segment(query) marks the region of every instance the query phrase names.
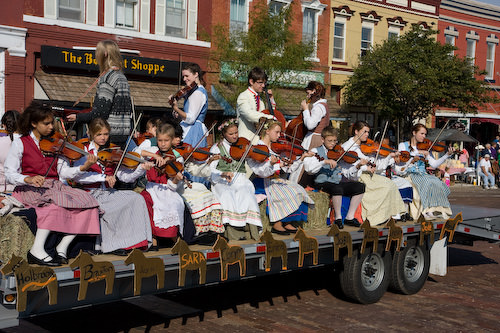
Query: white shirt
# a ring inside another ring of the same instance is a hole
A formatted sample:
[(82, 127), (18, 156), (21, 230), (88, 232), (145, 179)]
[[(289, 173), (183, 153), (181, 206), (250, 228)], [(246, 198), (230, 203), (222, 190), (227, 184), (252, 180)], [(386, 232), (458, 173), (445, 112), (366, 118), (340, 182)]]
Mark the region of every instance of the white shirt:
[(481, 172), (483, 166), (485, 170), (486, 170), (486, 172), (490, 173), (491, 169), (491, 160), (486, 160), (486, 158), (482, 158), (479, 163), (479, 168)]
[[(5, 162), (5, 175), (8, 183), (15, 185), (28, 185), (24, 179), (30, 176), (21, 174), (21, 163), (24, 151), (24, 146), (19, 136), (13, 141)], [(70, 167), (68, 161), (64, 158), (58, 158), (57, 163), (57, 171), (60, 179), (72, 179), (84, 172), (80, 170), (79, 166), (74, 167)], [(39, 141), (31, 131), (30, 135), (39, 149)], [(40, 175), (44, 175), (47, 170), (41, 170)]]
[[(388, 156), (384, 158), (378, 158), (375, 162), (375, 157), (369, 157), (363, 154), (360, 147), (359, 143), (354, 144), (354, 137), (351, 137), (348, 141), (342, 144), (342, 148), (347, 151), (352, 151), (356, 152), (359, 158), (368, 160), (376, 165), (376, 172), (384, 172), (386, 168), (394, 163), (394, 159), (392, 157)], [(359, 160), (354, 163), (350, 165), (340, 160), (339, 163), (342, 168), (342, 172), (345, 177), (352, 180), (358, 180), (362, 173), (362, 172), (367, 170), (367, 165), (363, 165), (358, 170), (357, 167)]]
[[(429, 164), (430, 167), (434, 169), (439, 167), (440, 165), (444, 163), (449, 156), (448, 153), (446, 153), (438, 159), (434, 159), (434, 158), (431, 153), (427, 156), (427, 160)], [(410, 153), (411, 156), (417, 156), (419, 155), (418, 151), (417, 146), (412, 146)], [(398, 151), (403, 151), (407, 150), (405, 142), (401, 142), (398, 147)], [(411, 163), (411, 158), (406, 164), (402, 166), (403, 169), (410, 165)], [(396, 172), (398, 171), (397, 169)]]
[[(256, 161), (252, 159), (247, 159), (248, 165), (257, 176), (261, 178), (266, 178), (271, 176), (277, 171), (281, 169), (287, 173), (292, 173), (298, 170), (303, 165), (303, 161), (299, 159), (295, 161), (289, 166), (282, 166), (281, 163), (276, 163), (272, 166), (269, 159), (266, 161), (261, 163)], [(265, 145), (265, 143), (261, 140), (257, 141), (257, 145)], [(271, 150), (270, 149), (270, 154), (272, 155), (279, 156)]]

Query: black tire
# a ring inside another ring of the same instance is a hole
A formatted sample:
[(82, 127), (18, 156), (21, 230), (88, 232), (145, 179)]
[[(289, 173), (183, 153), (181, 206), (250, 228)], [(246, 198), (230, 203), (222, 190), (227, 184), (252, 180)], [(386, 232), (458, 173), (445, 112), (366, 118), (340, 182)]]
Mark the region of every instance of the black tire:
[(392, 257), (390, 252), (384, 252), (384, 248), (383, 244), (378, 244), (378, 252), (372, 253), (370, 248), (366, 249), (364, 254), (360, 254), (358, 249), (354, 250), (351, 258), (343, 256), (343, 266), (340, 272), (340, 283), (344, 295), (350, 299), (363, 304), (371, 304), (379, 301), (387, 289), (389, 284), (391, 264)]
[(410, 239), (407, 246), (399, 252), (395, 252), (393, 256), (392, 270), (390, 276), (390, 289), (399, 293), (407, 295), (415, 294), (422, 288), (426, 281), (428, 276), (430, 264), (430, 252), (425, 244), (422, 246), (417, 245), (416, 239)]

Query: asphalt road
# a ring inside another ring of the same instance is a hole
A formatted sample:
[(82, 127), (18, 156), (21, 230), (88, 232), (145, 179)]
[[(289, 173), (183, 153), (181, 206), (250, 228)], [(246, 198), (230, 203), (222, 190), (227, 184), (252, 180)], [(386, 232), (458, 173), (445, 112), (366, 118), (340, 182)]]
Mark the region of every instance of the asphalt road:
[[(343, 299), (332, 266), (282, 274), (261, 279), (225, 283), (221, 286), (211, 286), (169, 294), (142, 297), (124, 301), (22, 320), (19, 327), (5, 330), (5, 332), (33, 331), (46, 332), (155, 332), (160, 331), (205, 332), (270, 332), (391, 331), (480, 332), (499, 331), (500, 289), (500, 249), (498, 244), (479, 241), (470, 246), (453, 244), (449, 248), (449, 262), (448, 273), (445, 277), (431, 275), (421, 291), (414, 295), (403, 295), (387, 292), (378, 303), (370, 305), (355, 304)], [(500, 190), (483, 190), (476, 187), (457, 186), (452, 189), (451, 203), (494, 208), (500, 207)]]

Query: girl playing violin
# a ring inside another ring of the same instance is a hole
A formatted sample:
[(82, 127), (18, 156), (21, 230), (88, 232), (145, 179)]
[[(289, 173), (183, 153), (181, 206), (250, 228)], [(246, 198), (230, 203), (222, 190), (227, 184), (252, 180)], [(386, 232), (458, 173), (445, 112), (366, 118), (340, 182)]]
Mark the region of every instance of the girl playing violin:
[(314, 201), (309, 197), (304, 188), (299, 185), (280, 178), (277, 173), (282, 170), (286, 172), (292, 172), (302, 166), (303, 159), (313, 155), (309, 152), (305, 153), (291, 165), (285, 165), (276, 155), (271, 148), (271, 143), (276, 142), (280, 136), (282, 128), (280, 123), (274, 120), (266, 120), (261, 133), (261, 139), (257, 144), (267, 146), (271, 155), (266, 161), (260, 163), (252, 159), (248, 159), (248, 164), (257, 177), (254, 180), (254, 185), (256, 190), (255, 194), (265, 194), (267, 198), (267, 210), (269, 215), (269, 219), (272, 224), (272, 232), (282, 235), (288, 235), (298, 230), (290, 223), (300, 221), (307, 221), (308, 204), (314, 204)]
[(323, 191), (329, 194), (332, 198), (333, 206), (335, 214), (335, 219), (334, 223), (341, 229), (343, 228), (341, 209), (342, 201), (342, 195), (350, 198), (349, 208), (345, 218), (346, 224), (353, 225), (355, 222), (355, 213), (357, 208), (361, 202), (365, 189), (365, 185), (357, 181), (351, 181), (342, 176), (342, 169), (336, 160), (328, 159), (328, 151), (333, 149), (337, 142), (338, 132), (331, 127), (327, 127), (322, 130), (321, 135), (323, 143), (321, 146), (312, 149), (312, 152), (317, 154), (322, 160), (315, 156), (304, 158), (304, 168), (307, 173), (312, 174), (318, 174), (315, 178), (315, 188)]
[[(21, 116), (19, 126), (22, 137), (13, 141), (5, 163), (5, 170), (7, 181), (15, 186), (13, 196), (28, 207), (32, 207), (36, 210), (37, 218), (37, 229), (34, 243), (27, 255), (28, 263), (35, 264), (53, 266), (67, 263), (67, 249), (77, 234), (85, 234), (96, 235), (100, 234), (99, 221), (99, 203), (87, 192), (64, 185), (58, 178), (73, 178), (90, 168), (97, 160), (95, 156), (89, 155), (82, 165), (74, 167), (69, 167), (67, 161), (57, 156), (46, 157), (40, 152), (39, 143), (43, 136), (47, 136), (52, 133), (54, 118), (50, 106), (37, 102), (32, 102)], [(56, 256), (52, 257), (44, 249), (45, 242), (51, 231), (63, 233), (63, 237), (55, 249)]]
[[(150, 224), (147, 207), (142, 197), (134, 191), (112, 189), (118, 179), (126, 183), (132, 183), (152, 167), (152, 163), (142, 164), (132, 171), (121, 166), (114, 177), (116, 165), (106, 165), (105, 162), (98, 161), (85, 172), (72, 179), (93, 195), (99, 203), (104, 212), (100, 218), (101, 236), (96, 245), (96, 250), (100, 250), (105, 253), (126, 254), (127, 250), (135, 248), (148, 247), (152, 241)], [(96, 157), (100, 149), (109, 147), (110, 126), (106, 120), (96, 117), (89, 125), (89, 142), (84, 145), (84, 150)], [(74, 162), (76, 166), (84, 165), (84, 158)]]
[(417, 144), (424, 142), (427, 132), (427, 128), (422, 124), (416, 124), (412, 129), (412, 136), (409, 141), (400, 143), (399, 148), (400, 151), (409, 151), (411, 155), (415, 157), (399, 168), (399, 173), (408, 175), (415, 190), (413, 192), (414, 196), (412, 204), (410, 206), (410, 212), (414, 219), (418, 218), (422, 213), (426, 219), (435, 219), (437, 216), (447, 220), (452, 213), (448, 197), (450, 190), (440, 179), (426, 172), (425, 160), (428, 162), (430, 167), (435, 168), (439, 167), (449, 156), (453, 150), (449, 147), (448, 152), (437, 160), (432, 157), (428, 150), (418, 150)]
[[(329, 125), (330, 116), (326, 98), (325, 97), (325, 88), (320, 82), (314, 81), (310, 81), (305, 89), (307, 94), (307, 100), (302, 101), (301, 106), (303, 110), (302, 115), (303, 115), (304, 125), (308, 131), (303, 140), (302, 145), (305, 148), (309, 150), (321, 146), (323, 141), (321, 135), (323, 129)], [(312, 103), (311, 109), (309, 109), (309, 104)]]
[[(245, 164), (241, 163), (240, 168), (236, 170), (238, 163), (234, 161), (230, 163), (223, 159), (219, 159), (210, 163), (212, 186), (212, 191), (221, 204), (222, 208), (222, 221), (225, 226), (225, 235), (229, 240), (250, 239), (259, 240), (259, 235), (258, 228), (262, 228), (259, 207), (255, 195), (255, 189), (253, 184), (246, 176)], [(223, 140), (216, 145), (213, 145), (210, 151), (215, 154), (220, 154), (225, 157), (230, 158), (230, 152), (231, 144), (235, 143), (238, 139), (238, 124), (237, 119), (230, 119), (223, 122), (218, 129), (222, 132)]]
[(158, 151), (157, 150), (156, 131), (161, 126), (162, 122), (161, 118), (155, 117), (157, 118), (152, 118), (147, 121), (146, 126), (146, 130), (145, 135), (151, 138), (145, 138), (138, 146), (133, 149), (133, 151), (138, 153), (143, 157), (147, 157), (158, 161), (162, 160), (160, 156), (154, 152)]
[[(182, 120), (180, 124), (183, 129), (183, 142), (193, 145), (197, 143), (207, 130), (203, 122), (204, 122), (208, 108), (208, 95), (203, 85), (203, 72), (198, 64), (194, 63), (187, 63), (183, 65), (182, 74), (183, 80), (187, 87), (194, 85), (194, 88), (186, 95), (184, 103), (184, 110), (180, 109), (177, 104), (177, 100), (169, 96), (169, 98), (173, 103), (174, 116), (175, 114)], [(199, 147), (207, 147), (206, 139), (203, 139)]]
[[(360, 159), (351, 166), (342, 161), (341, 165), (345, 177), (351, 180), (358, 180), (365, 184), (365, 193), (362, 199), (362, 216), (364, 220), (369, 216), (369, 221), (372, 226), (381, 224), (388, 220), (392, 216), (398, 216), (405, 213), (405, 206), (397, 187), (394, 182), (387, 178), (379, 175), (377, 172), (385, 172), (386, 168), (393, 163), (394, 152), (390, 153), (387, 157), (375, 160), (375, 157), (369, 157), (363, 153), (361, 145), (367, 142), (370, 129), (369, 125), (363, 121), (357, 121), (352, 128), (352, 137), (342, 145), (343, 150), (356, 152)], [(355, 219), (345, 224), (351, 224), (358, 227), (360, 222)]]
[[(168, 238), (175, 241), (179, 232), (182, 232), (184, 217), (184, 201), (177, 191), (182, 184), (183, 176), (181, 171), (175, 172), (176, 166), (174, 166), (174, 176), (169, 178), (163, 169), (153, 168), (147, 171), (146, 175), (148, 182), (145, 190), (141, 192), (147, 204), (153, 235), (153, 250), (158, 248), (157, 237)], [(167, 160), (182, 162), (182, 157), (177, 153), (172, 150), (172, 142), (174, 138), (174, 129), (172, 125), (168, 124), (162, 124), (157, 130), (156, 136), (158, 147), (156, 154)]]

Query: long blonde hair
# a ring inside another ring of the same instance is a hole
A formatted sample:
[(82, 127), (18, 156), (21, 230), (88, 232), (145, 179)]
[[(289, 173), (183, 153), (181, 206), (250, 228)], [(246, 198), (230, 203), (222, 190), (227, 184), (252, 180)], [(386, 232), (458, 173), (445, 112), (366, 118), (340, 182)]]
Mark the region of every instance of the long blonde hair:
[(123, 61), (121, 56), (119, 47), (114, 41), (110, 40), (104, 40), (97, 43), (96, 49), (96, 59), (101, 73), (108, 71), (111, 67), (116, 67), (121, 70)]

